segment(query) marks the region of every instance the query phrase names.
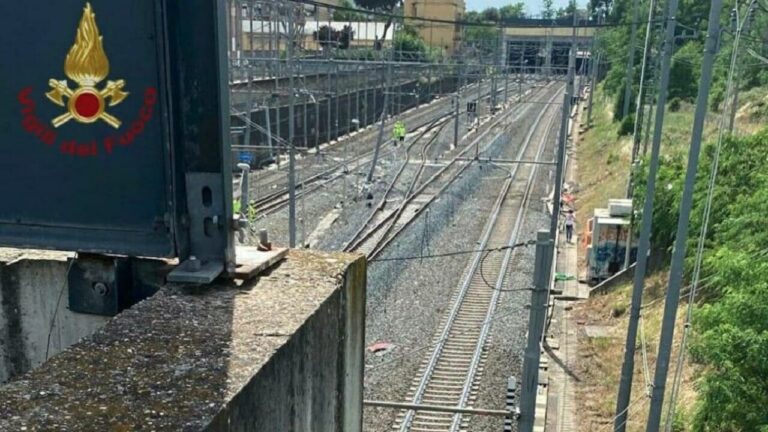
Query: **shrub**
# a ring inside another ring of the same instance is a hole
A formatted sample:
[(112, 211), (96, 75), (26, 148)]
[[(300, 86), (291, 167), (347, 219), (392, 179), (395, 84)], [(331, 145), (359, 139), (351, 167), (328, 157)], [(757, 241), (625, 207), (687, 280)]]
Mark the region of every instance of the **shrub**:
[(681, 102), (680, 98), (674, 97), (669, 103), (669, 108), (670, 112), (678, 112), (681, 108)]
[(622, 120), (618, 132), (619, 137), (633, 134), (634, 130), (635, 123), (634, 114), (630, 114)]

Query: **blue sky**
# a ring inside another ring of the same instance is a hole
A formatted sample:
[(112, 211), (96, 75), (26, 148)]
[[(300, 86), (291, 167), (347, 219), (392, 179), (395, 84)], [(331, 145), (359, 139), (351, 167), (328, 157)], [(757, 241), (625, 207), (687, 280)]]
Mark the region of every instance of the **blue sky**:
[[(515, 0), (507, 2), (503, 0), (466, 0), (466, 9), (480, 11), (491, 6), (499, 8), (509, 3), (517, 2), (519, 0)], [(526, 13), (531, 14), (539, 14), (541, 11), (543, 0), (522, 0), (526, 5)], [(570, 0), (553, 0), (553, 7), (556, 9), (563, 7), (568, 4)], [(582, 0), (578, 0), (578, 5), (583, 6), (586, 2)]]

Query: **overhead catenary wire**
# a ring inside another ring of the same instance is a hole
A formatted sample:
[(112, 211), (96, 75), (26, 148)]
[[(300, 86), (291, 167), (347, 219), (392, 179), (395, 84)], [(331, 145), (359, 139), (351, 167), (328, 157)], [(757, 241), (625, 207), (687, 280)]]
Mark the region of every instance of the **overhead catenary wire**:
[[(406, 351), (399, 355), (391, 358), (386, 361), (366, 367), (366, 370), (375, 370), (381, 367), (387, 366), (421, 352), (425, 350), (434, 348), (434, 342), (430, 343), (430, 344), (419, 346), (410, 350)], [(514, 316), (518, 316), (520, 312), (518, 311), (511, 311), (503, 313), (497, 313), (492, 317), (480, 323), (484, 325), (491, 323), (499, 319)], [(466, 330), (456, 331), (450, 337), (460, 336), (476, 331), (473, 329), (468, 329)], [(532, 289), (522, 289), (517, 292), (529, 291)], [(449, 338), (447, 337), (436, 342), (445, 341)]]
[(369, 262), (403, 261), (407, 261), (424, 259), (437, 258), (460, 255), (469, 254), (496, 252), (526, 246), (535, 245), (535, 240), (529, 240), (529, 241), (517, 243), (518, 244), (504, 246), (493, 248), (466, 250), (455, 251), (437, 254), (425, 255), (419, 255), (399, 257), (375, 258), (368, 261)]
[[(553, 20), (549, 26), (541, 25), (540, 21), (546, 21), (537, 19), (518, 20), (517, 22), (510, 20), (505, 22), (499, 21), (474, 22), (463, 20), (447, 20), (431, 18), (415, 17), (406, 17), (408, 21), (422, 22), (440, 24), (447, 24), (471, 27), (488, 27), (497, 28), (501, 25), (504, 28), (531, 28), (554, 27), (572, 27), (572, 24)], [(402, 15), (391, 13), (342, 6), (310, 0), (294, 0), (298, 3), (306, 4), (329, 9), (353, 12), (384, 18), (402, 18)], [(629, 27), (632, 23), (616, 22), (606, 22), (601, 24), (597, 24), (593, 23), (584, 25), (577, 25), (576, 28), (596, 28), (619, 27)], [(658, 24), (666, 20), (661, 19), (652, 21)], [(646, 20), (639, 20), (636, 24), (645, 24)], [(564, 18), (564, 20), (570, 21), (571, 17), (569, 16)]]
[[(692, 324), (693, 307), (702, 267), (705, 243), (708, 231), (712, 205), (714, 197), (714, 191), (717, 179), (720, 157), (724, 138), (727, 110), (721, 110), (718, 139), (712, 161), (708, 182), (706, 199), (702, 217), (703, 221), (698, 240), (693, 273), (693, 281), (686, 313), (685, 324), (682, 331), (680, 349), (678, 353), (672, 387), (672, 392), (668, 406), (665, 428), (666, 432), (670, 430), (676, 409), (676, 404), (682, 381), (688, 339)], [(727, 101), (735, 90), (733, 80), (737, 65), (739, 37), (747, 19), (739, 24), (732, 54), (726, 91), (726, 99)], [(756, 1), (751, 0), (748, 9)]]

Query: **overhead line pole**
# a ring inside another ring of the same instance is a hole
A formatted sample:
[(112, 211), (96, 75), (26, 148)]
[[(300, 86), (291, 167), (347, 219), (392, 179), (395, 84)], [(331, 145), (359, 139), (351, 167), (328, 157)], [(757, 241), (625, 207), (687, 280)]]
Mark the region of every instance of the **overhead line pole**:
[[(590, 55), (591, 75), (590, 91), (588, 105), (587, 124), (588, 128), (592, 126), (593, 100), (593, 96), (596, 90), (597, 78), (600, 62), (600, 54), (596, 54), (597, 48), (597, 36), (595, 31), (592, 40), (592, 46)], [(597, 17), (598, 25), (602, 22), (603, 12), (602, 7)]]
[(392, 68), (394, 60), (395, 44), (395, 34), (397, 22), (393, 22), (391, 48), (389, 56), (389, 60), (387, 67), (386, 85), (385, 89), (382, 113), (380, 119), (379, 132), (370, 170), (367, 177), (367, 182), (372, 182), (383, 139), (384, 131), (384, 126), (387, 114), (391, 90), (391, 81), (393, 72)]
[[(756, 1), (752, 0), (749, 4), (743, 24), (739, 23), (733, 47), (734, 52), (733, 53), (734, 58), (732, 75), (729, 80), (727, 87), (733, 86), (732, 89), (733, 93), (731, 102), (729, 122), (728, 125), (728, 131), (732, 133), (734, 129), (737, 110), (738, 110), (738, 99), (739, 87), (738, 83), (740, 75), (740, 70), (738, 62), (738, 52), (741, 35), (745, 32), (749, 32), (750, 25), (754, 14), (755, 2)], [(738, 18), (738, 8), (736, 8), (736, 13)]]
[(458, 148), (459, 132), (459, 123), (461, 99), (462, 73), (462, 64), (459, 63), (457, 73), (458, 74), (457, 81), (457, 88), (455, 98), (455, 104), (454, 129), (453, 144), (453, 148)]
[(634, 65), (634, 59), (636, 38), (638, 17), (638, 0), (632, 0), (632, 19), (629, 44), (629, 50), (625, 80), (625, 88), (622, 114), (622, 118), (625, 118), (629, 113), (630, 101), (632, 90), (632, 73)]
[(710, 8), (708, 30), (704, 53), (690, 147), (684, 188), (680, 206), (680, 213), (670, 269), (670, 274), (664, 312), (651, 401), (646, 431), (651, 432), (658, 431), (660, 423), (676, 319), (684, 268), (684, 263), (693, 198), (704, 124), (706, 115), (719, 29), (719, 18), (722, 7), (722, 0), (712, 0)]
[[(638, 155), (640, 145), (642, 116), (644, 108), (643, 100), (645, 94), (644, 90), (646, 70), (646, 66), (648, 62), (648, 53), (650, 49), (652, 22), (656, 0), (650, 0), (648, 19), (645, 38), (639, 88), (636, 104), (635, 119), (633, 134), (633, 146), (631, 158), (632, 165), (634, 166)], [(632, 193), (632, 184), (630, 181), (630, 186), (627, 193), (627, 197), (631, 197)]]
[(553, 207), (550, 224), (550, 235), (552, 239), (556, 238), (559, 220), (560, 206), (560, 199), (562, 192), (562, 186), (564, 174), (564, 166), (567, 140), (572, 98), (574, 90), (575, 60), (577, 48), (576, 37), (577, 14), (574, 11), (573, 22), (573, 29), (572, 40), (568, 64), (568, 69), (566, 89), (562, 110), (562, 115), (557, 155), (557, 165), (553, 195)]
[[(655, 4), (655, 0), (650, 0), (648, 19), (644, 44), (640, 81), (636, 104), (633, 135), (633, 144), (631, 156), (631, 170), (627, 185), (626, 198), (632, 199), (634, 191), (633, 173), (636, 166), (640, 143), (641, 126), (643, 121), (644, 105), (644, 87), (646, 66), (648, 61), (648, 52), (650, 48), (651, 32), (652, 27), (651, 22), (653, 15)], [(632, 212), (629, 225), (625, 249), (624, 266), (625, 269), (629, 268), (633, 237), (634, 235), (633, 230), (635, 217), (634, 212)]]
[(541, 346), (541, 341), (545, 325), (549, 284), (554, 244), (549, 232), (545, 230), (538, 230), (535, 257), (534, 289), (531, 295), (531, 304), (529, 312), (529, 331), (527, 345), (524, 357), (519, 429), (520, 432), (532, 432), (534, 426)]
[(289, 169), (288, 178), (289, 200), (289, 246), (292, 248), (296, 246), (296, 186), (294, 129), (295, 119), (295, 93), (294, 78), (295, 72), (293, 66), (293, 47), (295, 38), (294, 31), (294, 7), (288, 6), (288, 26), (287, 57), (286, 56), (289, 79), (289, 112), (288, 117), (289, 149)]
[(678, 0), (670, 0), (667, 6), (665, 21), (666, 21), (665, 37), (660, 55), (661, 59), (659, 90), (654, 131), (644, 205), (643, 210), (636, 265), (633, 280), (633, 288), (626, 342), (617, 399), (614, 427), (615, 432), (625, 432), (631, 395), (637, 337), (648, 256), (653, 214), (653, 205), (659, 162), (660, 146), (663, 127), (668, 85), (676, 22), (676, 14), (678, 6)]

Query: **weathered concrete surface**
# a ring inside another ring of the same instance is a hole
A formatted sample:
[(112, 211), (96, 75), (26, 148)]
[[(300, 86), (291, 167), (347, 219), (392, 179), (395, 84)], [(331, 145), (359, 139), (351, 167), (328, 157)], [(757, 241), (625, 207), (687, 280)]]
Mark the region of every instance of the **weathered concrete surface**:
[(100, 431), (157, 430), (185, 431), (204, 430), (261, 431), (357, 431), (361, 430), (365, 287), (365, 260), (360, 256), (291, 251), (285, 261), (245, 286), (220, 285), (193, 289), (166, 288), (115, 318), (102, 329), (58, 355), (39, 368), (0, 388), (0, 430), (96, 430)]
[(71, 312), (68, 308), (68, 287), (65, 281), (70, 254), (58, 252), (30, 251), (0, 248), (0, 384), (42, 364), (48, 355), (52, 356), (102, 327), (107, 322), (108, 318)]

